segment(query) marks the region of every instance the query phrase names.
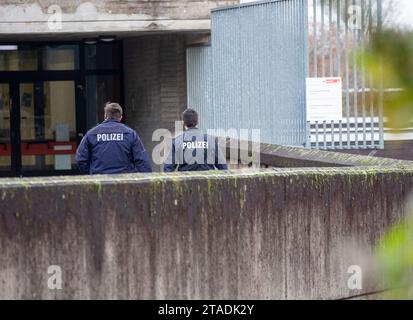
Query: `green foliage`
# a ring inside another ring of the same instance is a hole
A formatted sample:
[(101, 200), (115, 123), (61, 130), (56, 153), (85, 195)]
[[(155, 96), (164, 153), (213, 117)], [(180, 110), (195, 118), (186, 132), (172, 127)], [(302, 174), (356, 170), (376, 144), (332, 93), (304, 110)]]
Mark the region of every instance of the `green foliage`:
[(367, 64), (369, 69), (372, 73), (376, 83), (376, 88), (381, 82), (384, 89), (403, 89), (400, 91), (392, 92), (387, 90), (384, 94), (384, 108), (385, 116), (388, 117), (391, 126), (395, 128), (403, 128), (410, 127), (410, 124), (413, 119), (413, 33), (402, 33), (388, 30), (374, 36), (372, 44), (367, 57)]
[(383, 277), (386, 286), (395, 290), (385, 293), (385, 298), (390, 299), (408, 299), (413, 300), (413, 218), (410, 217), (391, 228), (381, 240), (376, 250), (376, 256), (377, 264), (379, 268), (379, 272)]
[[(410, 127), (413, 119), (413, 33), (401, 33), (393, 31), (385, 31), (379, 35), (375, 35), (366, 59), (367, 63), (376, 83), (382, 83), (384, 89), (399, 88), (403, 90), (395, 93), (384, 92), (384, 114), (389, 120), (389, 124), (394, 128), (400, 129)], [(386, 293), (384, 297), (388, 299), (413, 299), (413, 217), (407, 217), (389, 230), (380, 241), (375, 255), (379, 273), (386, 287), (396, 289)]]

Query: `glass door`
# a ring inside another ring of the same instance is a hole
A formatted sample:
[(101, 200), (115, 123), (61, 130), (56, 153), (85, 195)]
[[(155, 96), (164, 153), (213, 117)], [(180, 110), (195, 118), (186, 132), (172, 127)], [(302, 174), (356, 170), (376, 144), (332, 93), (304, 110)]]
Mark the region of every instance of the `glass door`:
[(11, 141), (10, 118), (10, 106), (11, 100), (10, 91), (10, 87), (9, 83), (0, 83), (0, 176), (6, 176), (10, 175), (12, 169), (11, 166), (12, 163), (11, 158)]
[(76, 119), (76, 89), (75, 81), (46, 81), (24, 82), (19, 83), (20, 121), (21, 161), (21, 175), (39, 174), (42, 172), (45, 174), (57, 174), (75, 169), (75, 155), (77, 144)]
[(122, 43), (118, 42), (89, 45), (73, 42), (55, 42), (45, 43), (21, 43), (3, 45), (0, 49), (0, 176), (31, 176), (73, 174), (79, 173), (75, 164), (75, 154), (77, 146), (86, 131), (103, 120), (103, 108), (106, 101), (122, 102)]

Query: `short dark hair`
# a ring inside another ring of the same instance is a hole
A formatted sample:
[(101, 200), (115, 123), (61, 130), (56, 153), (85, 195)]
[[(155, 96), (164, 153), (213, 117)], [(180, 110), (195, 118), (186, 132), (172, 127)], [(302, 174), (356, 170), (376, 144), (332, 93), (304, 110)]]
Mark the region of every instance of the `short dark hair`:
[(198, 114), (194, 109), (188, 108), (182, 114), (182, 119), (184, 123), (185, 126), (189, 128), (196, 127), (198, 123)]
[(123, 111), (121, 106), (117, 103), (107, 102), (104, 109), (105, 115), (105, 117), (110, 119), (117, 120), (121, 118), (123, 114)]

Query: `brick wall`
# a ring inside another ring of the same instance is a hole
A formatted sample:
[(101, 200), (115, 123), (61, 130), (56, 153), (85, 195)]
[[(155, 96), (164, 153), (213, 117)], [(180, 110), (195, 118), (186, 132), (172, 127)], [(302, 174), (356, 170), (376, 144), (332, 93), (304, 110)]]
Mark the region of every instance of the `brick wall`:
[(174, 121), (179, 120), (180, 114), (186, 107), (186, 64), (185, 51), (187, 39), (186, 35), (159, 35), (155, 36), (146, 36), (128, 39), (124, 41), (125, 100), (125, 118), (127, 124), (137, 130), (150, 154), (157, 142), (152, 142), (153, 131), (160, 128), (174, 129)]

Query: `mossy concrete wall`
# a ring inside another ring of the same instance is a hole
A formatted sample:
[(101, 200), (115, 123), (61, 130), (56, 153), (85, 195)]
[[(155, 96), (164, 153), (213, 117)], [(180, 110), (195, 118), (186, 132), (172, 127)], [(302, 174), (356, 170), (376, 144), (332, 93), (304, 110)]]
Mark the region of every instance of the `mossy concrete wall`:
[[(403, 215), (405, 199), (410, 192), (413, 180), (413, 168), (353, 168), (327, 169), (272, 169), (257, 171), (218, 172), (178, 174), (132, 175), (19, 179), (4, 179), (0, 185), (1, 206), (0, 233), (0, 298), (49, 299), (75, 298), (125, 299), (254, 299), (343, 298), (376, 291), (381, 286), (370, 282), (366, 257), (387, 227)], [(362, 290), (350, 290), (347, 285), (349, 276), (347, 272), (349, 265), (359, 265), (364, 269)], [(62, 290), (48, 289), (48, 268), (52, 264), (62, 268)]]

